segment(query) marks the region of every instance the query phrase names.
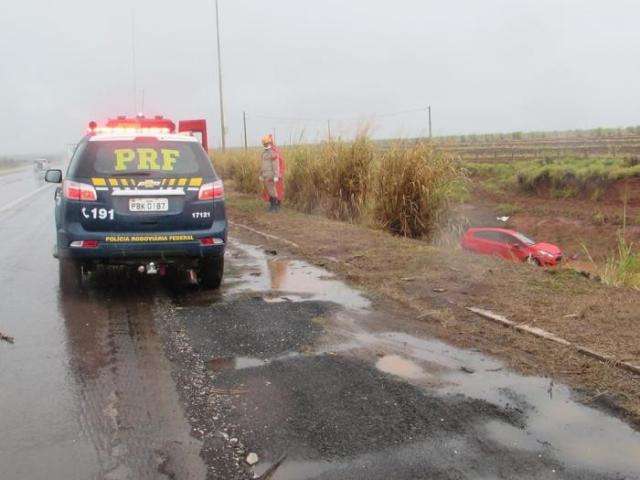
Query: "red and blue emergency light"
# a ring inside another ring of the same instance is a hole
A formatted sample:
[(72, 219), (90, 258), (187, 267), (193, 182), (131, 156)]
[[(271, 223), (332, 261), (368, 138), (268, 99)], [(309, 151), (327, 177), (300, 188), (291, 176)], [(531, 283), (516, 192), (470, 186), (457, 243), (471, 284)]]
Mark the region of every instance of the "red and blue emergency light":
[[(139, 115), (135, 117), (119, 116), (115, 118), (108, 119), (105, 126), (101, 127), (94, 121), (89, 122), (89, 133), (95, 134), (100, 133), (140, 133), (171, 134), (176, 133), (176, 125), (172, 120), (165, 118), (161, 115), (157, 115), (149, 118), (143, 115)], [(203, 148), (208, 152), (208, 140), (206, 120), (202, 119), (195, 120), (185, 120), (179, 121), (178, 128), (179, 133), (199, 134)]]

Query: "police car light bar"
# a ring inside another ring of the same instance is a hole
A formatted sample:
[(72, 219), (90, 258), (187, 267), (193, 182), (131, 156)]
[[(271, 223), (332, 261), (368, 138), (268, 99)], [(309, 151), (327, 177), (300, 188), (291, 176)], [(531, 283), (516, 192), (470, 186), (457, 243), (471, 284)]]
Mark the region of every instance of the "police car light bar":
[[(150, 118), (148, 118), (143, 115), (139, 115), (135, 117), (120, 116), (108, 120), (105, 126), (100, 126), (94, 121), (89, 122), (87, 133), (91, 135), (96, 134), (113, 134), (126, 136), (133, 135), (145, 135), (143, 134), (158, 135), (171, 134), (176, 133), (176, 124), (172, 121), (160, 115)], [(187, 135), (195, 136), (195, 134), (199, 134), (201, 143), (205, 151), (208, 151), (208, 140), (206, 119), (198, 119), (196, 120), (183, 120), (179, 122), (178, 128), (178, 132)]]
[(89, 133), (99, 133), (132, 134), (143, 133), (162, 134), (175, 133), (176, 127), (174, 122), (159, 115), (152, 118), (148, 118), (142, 115), (134, 117), (119, 116), (116, 118), (108, 119), (105, 126), (99, 126), (95, 121), (89, 122)]
[(172, 133), (169, 128), (139, 127), (96, 127), (92, 129), (89, 129), (89, 133), (98, 134), (132, 135), (137, 134), (154, 134), (159, 135)]

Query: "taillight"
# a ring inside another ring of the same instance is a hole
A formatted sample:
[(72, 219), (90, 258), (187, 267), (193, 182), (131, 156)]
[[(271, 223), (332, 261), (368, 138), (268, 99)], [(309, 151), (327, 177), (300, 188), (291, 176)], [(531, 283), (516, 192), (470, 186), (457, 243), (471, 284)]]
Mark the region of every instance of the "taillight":
[(220, 180), (214, 182), (202, 185), (200, 188), (198, 196), (199, 200), (211, 200), (224, 199), (224, 191), (223, 182)]
[(210, 237), (200, 238), (200, 242), (202, 246), (207, 246), (220, 245), (224, 244), (224, 240), (217, 238)]
[(75, 248), (88, 248), (92, 249), (94, 248), (98, 248), (99, 244), (99, 240), (83, 240), (81, 241), (74, 241), (70, 243), (70, 247)]
[(92, 201), (97, 201), (97, 194), (95, 188), (91, 185), (65, 180), (63, 184), (63, 189), (64, 197), (69, 200)]

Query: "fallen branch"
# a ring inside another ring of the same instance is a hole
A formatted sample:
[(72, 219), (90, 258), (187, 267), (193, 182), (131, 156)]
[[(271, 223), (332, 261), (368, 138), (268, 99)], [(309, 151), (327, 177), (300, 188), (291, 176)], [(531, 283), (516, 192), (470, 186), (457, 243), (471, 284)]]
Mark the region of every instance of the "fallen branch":
[(9, 343), (13, 344), (15, 340), (14, 337), (9, 336), (1, 332), (0, 333), (0, 340), (5, 341)]
[(537, 327), (532, 327), (525, 324), (518, 324), (510, 320), (503, 316), (488, 310), (474, 307), (467, 307), (468, 310), (482, 317), (508, 327), (531, 334), (544, 339), (569, 347), (573, 347), (580, 353), (603, 362), (626, 370), (636, 374), (640, 374), (640, 365), (634, 365), (629, 362), (619, 361), (615, 359), (615, 357), (597, 352), (586, 347), (574, 344), (552, 333)]

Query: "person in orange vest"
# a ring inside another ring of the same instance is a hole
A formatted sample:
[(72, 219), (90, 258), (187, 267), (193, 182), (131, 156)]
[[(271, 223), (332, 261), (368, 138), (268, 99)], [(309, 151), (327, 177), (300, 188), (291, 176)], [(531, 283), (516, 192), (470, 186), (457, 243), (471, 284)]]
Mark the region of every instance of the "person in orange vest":
[(264, 148), (261, 159), (261, 172), (260, 177), (264, 186), (262, 196), (264, 200), (269, 202), (269, 212), (277, 212), (284, 198), (284, 182), (285, 164), (284, 159), (281, 153), (274, 143), (272, 135), (266, 135), (262, 137), (262, 143)]

